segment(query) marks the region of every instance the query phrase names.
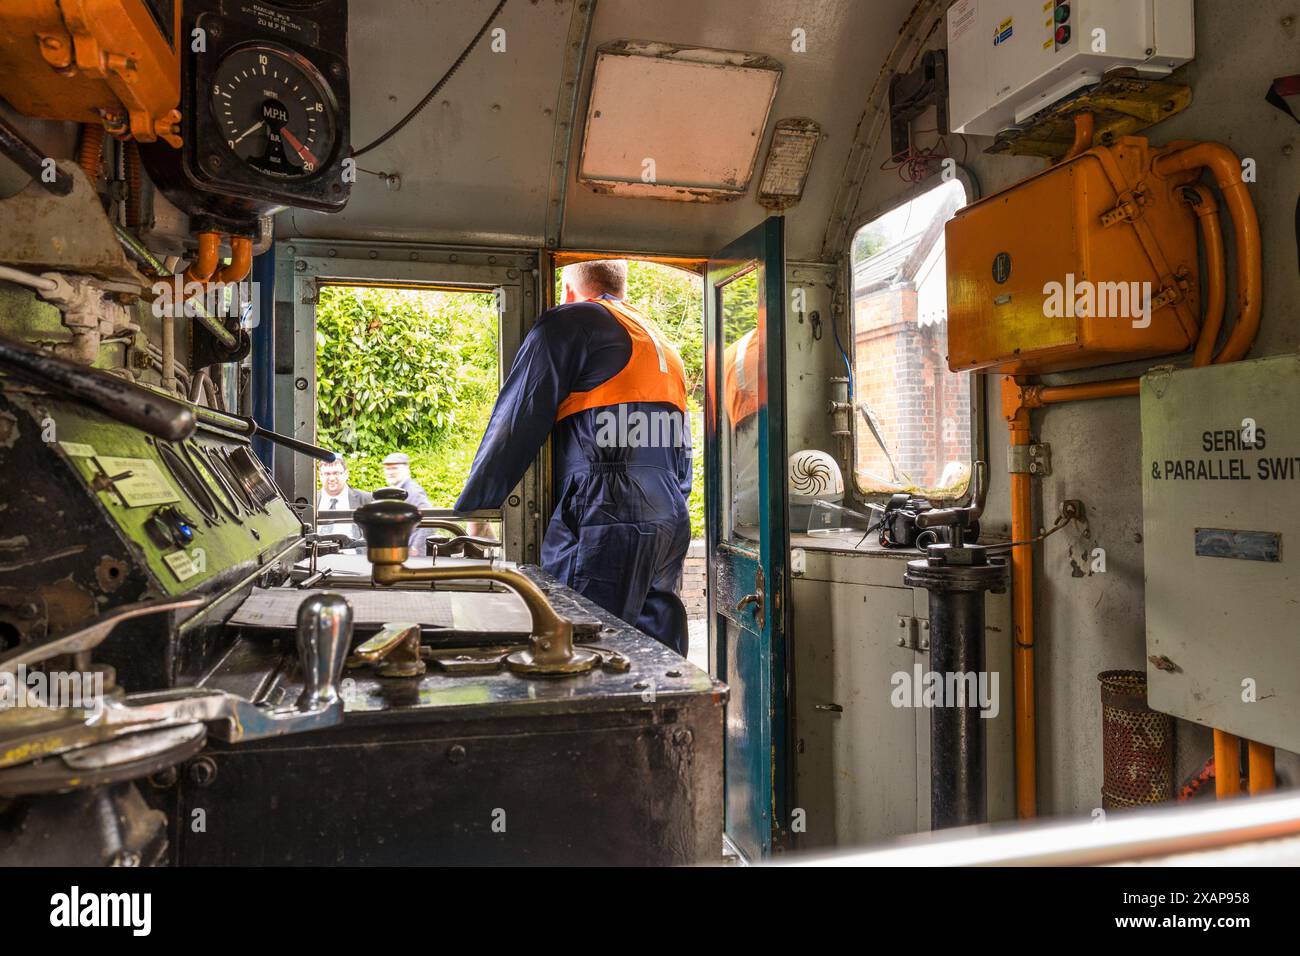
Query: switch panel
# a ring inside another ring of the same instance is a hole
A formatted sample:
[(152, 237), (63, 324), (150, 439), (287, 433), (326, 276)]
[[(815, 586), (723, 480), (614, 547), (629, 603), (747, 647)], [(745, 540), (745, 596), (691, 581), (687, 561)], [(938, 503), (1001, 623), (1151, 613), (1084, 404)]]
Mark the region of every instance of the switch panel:
[(1142, 379), (1141, 398), (1146, 603), (1149, 703), (1154, 709), (1290, 751), (1300, 751), (1300, 575), (1296, 559), (1300, 540), (1300, 420), (1296, 413), (1300, 384), (1300, 357), (1292, 355), (1185, 370), (1154, 370)]

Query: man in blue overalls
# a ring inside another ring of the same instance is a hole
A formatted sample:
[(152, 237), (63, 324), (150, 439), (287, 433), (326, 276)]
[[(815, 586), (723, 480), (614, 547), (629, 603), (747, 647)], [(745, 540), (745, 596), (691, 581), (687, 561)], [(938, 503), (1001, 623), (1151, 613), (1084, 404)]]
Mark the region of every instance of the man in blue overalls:
[(543, 540), (541, 565), (564, 584), (683, 655), (687, 652), (686, 614), (677, 592), (691, 533), (687, 502), (692, 480), (685, 372), (679, 353), (651, 321), (625, 302), (627, 263), (621, 259), (573, 264), (564, 270), (564, 303), (544, 312), (524, 339), (499, 396), (456, 510), (461, 513), (500, 507), (535, 458), (548, 436), (552, 434), (556, 507)]

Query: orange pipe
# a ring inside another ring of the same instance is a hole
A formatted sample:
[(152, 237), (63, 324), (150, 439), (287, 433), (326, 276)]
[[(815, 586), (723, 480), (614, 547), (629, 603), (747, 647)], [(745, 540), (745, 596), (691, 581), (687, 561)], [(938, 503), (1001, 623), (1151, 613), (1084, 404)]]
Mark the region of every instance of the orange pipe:
[(1123, 379), (1063, 386), (1029, 386), (1024, 391), (1024, 400), (1029, 408), (1075, 401), (1115, 397), (1126, 397), (1139, 395), (1140, 382), (1138, 378)]
[(214, 280), (221, 283), (235, 283), (240, 282), (247, 277), (251, 270), (253, 241), (248, 238), (231, 236), (230, 240), (232, 252), (231, 262), (216, 273)]
[(1095, 115), (1087, 110), (1073, 114), (1074, 126), (1074, 139), (1067, 153), (1062, 157), (1061, 162), (1065, 162), (1078, 156), (1092, 147), (1095, 134)]
[(94, 185), (102, 172), (103, 160), (103, 147), (105, 136), (105, 130), (102, 125), (86, 123), (82, 125), (82, 136), (78, 156), (78, 164)]
[(198, 252), (195, 258), (186, 269), (183, 275), (183, 282), (187, 285), (192, 282), (206, 283), (217, 269), (221, 237), (219, 233), (213, 232), (200, 232), (197, 236), (199, 245)]
[(1214, 350), (1224, 318), (1226, 303), (1226, 265), (1222, 233), (1216, 201), (1208, 188), (1199, 185), (1191, 188), (1197, 199), (1193, 206), (1199, 222), (1204, 243), (1207, 267), (1207, 302), (1205, 315), (1194, 352), (1193, 367), (1202, 367), (1211, 363)]
[(1275, 751), (1274, 747), (1253, 741), (1247, 741), (1248, 757), (1249, 791), (1252, 795), (1270, 792), (1276, 789), (1275, 770)]
[(1236, 267), (1238, 312), (1236, 321), (1222, 351), (1214, 360), (1215, 365), (1240, 360), (1249, 350), (1258, 332), (1262, 305), (1262, 256), (1259, 224), (1255, 208), (1241, 174), (1240, 159), (1229, 149), (1220, 143), (1197, 143), (1157, 157), (1153, 163), (1153, 170), (1158, 175), (1167, 177), (1202, 168), (1210, 169), (1232, 215), (1236, 250)]
[[(1018, 818), (1036, 817), (1036, 720), (1034, 663), (1033, 576), (1033, 556), (1031, 544), (1023, 544), (1011, 549), (1013, 620), (1013, 664), (1016, 806)], [(1033, 511), (1031, 478), (1027, 473), (1012, 473), (1010, 477), (1012, 506), (1011, 541), (1027, 541), (1033, 537)], [(1011, 446), (1030, 445), (1029, 408), (1022, 399), (1021, 385), (1008, 375), (1002, 382), (1003, 413), (1009, 425)]]
[(1222, 800), (1241, 796), (1240, 757), (1240, 738), (1225, 731), (1214, 729), (1213, 734), (1216, 786), (1216, 798)]

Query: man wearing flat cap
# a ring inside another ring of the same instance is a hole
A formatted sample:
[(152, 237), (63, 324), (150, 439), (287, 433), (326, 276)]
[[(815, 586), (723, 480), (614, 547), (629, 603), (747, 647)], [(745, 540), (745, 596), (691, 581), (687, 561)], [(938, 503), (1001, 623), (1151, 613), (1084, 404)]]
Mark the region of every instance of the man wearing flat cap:
[[(411, 477), (409, 456), (405, 453), (396, 452), (385, 457), (382, 464), (388, 487), (399, 488), (407, 493), (406, 501), (422, 510), (432, 508), (429, 498), (423, 488)], [(430, 535), (430, 529), (418, 528), (411, 535), (409, 541), (410, 557), (425, 556), (426, 543)]]

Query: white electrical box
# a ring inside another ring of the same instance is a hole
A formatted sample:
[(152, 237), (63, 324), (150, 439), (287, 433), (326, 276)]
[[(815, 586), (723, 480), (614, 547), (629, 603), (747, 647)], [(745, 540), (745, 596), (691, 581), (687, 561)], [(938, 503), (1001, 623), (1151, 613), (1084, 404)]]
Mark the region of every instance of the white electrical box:
[(1194, 0), (957, 0), (947, 12), (949, 104), (950, 127), (956, 132), (991, 136), (1029, 120), (1034, 114), (1077, 91), (1100, 82), (1106, 72), (1127, 66), (1146, 76), (1163, 76), (1190, 60), (1194, 53)]
[(1156, 710), (1290, 751), (1300, 752), (1300, 414), (1300, 355), (1292, 355), (1183, 370), (1155, 369), (1141, 379), (1146, 644), (1149, 705)]

